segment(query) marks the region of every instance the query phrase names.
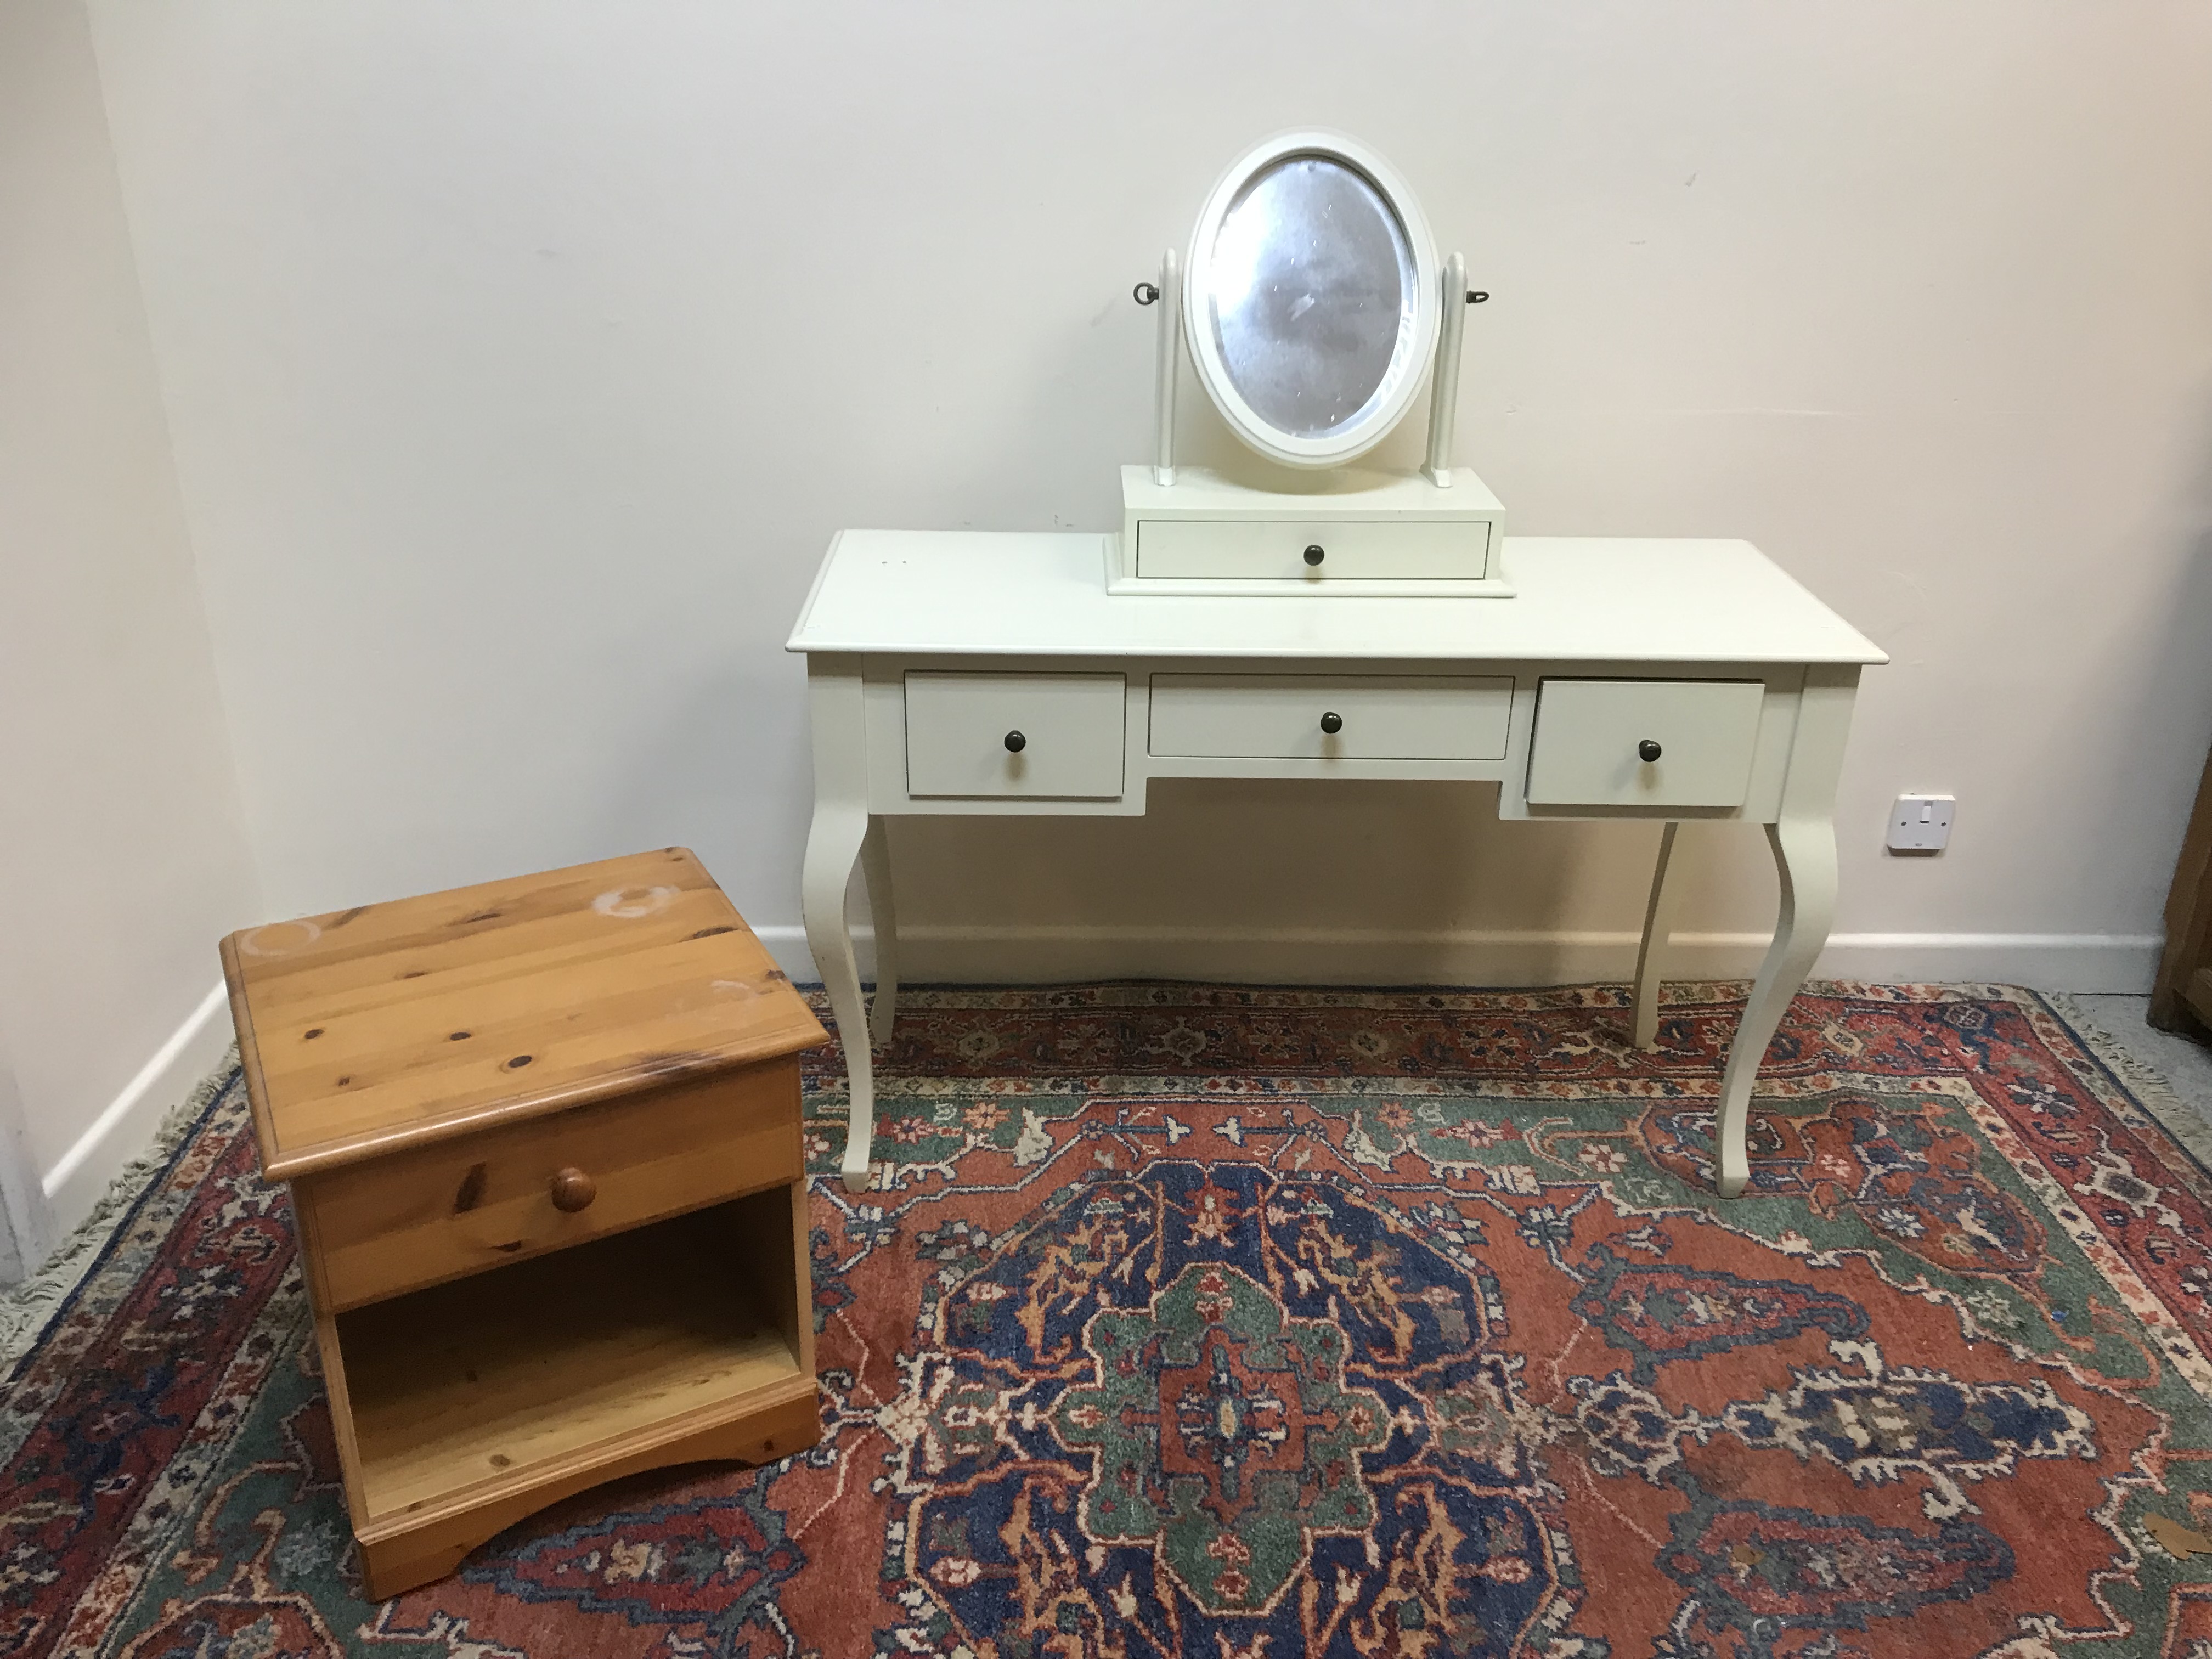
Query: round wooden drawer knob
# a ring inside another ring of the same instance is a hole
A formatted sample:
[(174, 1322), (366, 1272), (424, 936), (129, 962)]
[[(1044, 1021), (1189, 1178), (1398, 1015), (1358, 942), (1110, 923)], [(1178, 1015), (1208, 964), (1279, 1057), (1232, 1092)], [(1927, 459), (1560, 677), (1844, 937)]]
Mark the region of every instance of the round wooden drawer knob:
[(561, 1169), (552, 1177), (550, 1191), (554, 1206), (561, 1212), (573, 1213), (584, 1210), (593, 1202), (597, 1195), (596, 1182), (587, 1173), (570, 1165)]

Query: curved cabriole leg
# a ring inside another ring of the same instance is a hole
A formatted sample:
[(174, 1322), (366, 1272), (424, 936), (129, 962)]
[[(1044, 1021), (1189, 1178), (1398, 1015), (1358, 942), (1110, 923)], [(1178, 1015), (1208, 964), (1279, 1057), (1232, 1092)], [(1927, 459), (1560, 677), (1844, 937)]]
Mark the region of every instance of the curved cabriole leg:
[(1637, 964), (1632, 991), (1633, 1043), (1639, 1050), (1650, 1051), (1656, 1044), (1657, 1006), (1662, 956), (1674, 931), (1682, 883), (1669, 879), (1680, 824), (1670, 821), (1664, 825), (1657, 854)]
[(1738, 1197), (1747, 1185), (1749, 1173), (1747, 1146), (1748, 1108), (1759, 1068), (1779, 1023), (1825, 944), (1832, 925), (1837, 890), (1837, 858), (1832, 823), (1826, 817), (1789, 818), (1766, 827), (1779, 873), (1781, 894), (1778, 926), (1751, 992), (1726, 1064), (1717, 1116), (1717, 1191), (1724, 1198)]
[(802, 909), (808, 943), (826, 990), (848, 1068), (850, 1109), (848, 1142), (841, 1172), (848, 1191), (862, 1192), (871, 1184), (869, 1157), (872, 1130), (872, 1079), (870, 1040), (846, 905), (847, 887), (868, 830), (869, 817), (862, 804), (818, 799), (809, 833), (802, 877)]
[(872, 1042), (887, 1045), (893, 1036), (898, 987), (896, 922), (884, 818), (872, 814), (860, 852), (874, 941), (875, 990), (868, 1021)]

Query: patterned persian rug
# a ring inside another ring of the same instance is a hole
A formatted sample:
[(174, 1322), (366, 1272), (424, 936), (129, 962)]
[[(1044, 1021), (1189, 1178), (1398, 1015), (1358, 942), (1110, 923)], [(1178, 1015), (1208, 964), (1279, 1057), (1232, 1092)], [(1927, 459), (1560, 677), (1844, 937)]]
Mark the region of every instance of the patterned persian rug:
[(824, 1441), (787, 1465), (666, 1471), (578, 1498), (505, 1534), (447, 1580), (380, 1605), (361, 1600), (283, 1195), (259, 1181), (235, 1079), (179, 1138), (26, 1351), (0, 1409), (0, 1654), (239, 1659), (346, 1653), (470, 1659), (712, 1659), (927, 1654), (983, 1659), (1546, 1656), (1557, 1659), (2200, 1659), (2212, 1652), (2212, 1182), (2123, 1081), (2043, 1000), (2001, 988), (1824, 987), (1800, 999), (1773, 1048), (1753, 1123), (1754, 1195), (1727, 1204), (1709, 1193), (1711, 1110), (1735, 988), (1674, 987), (1656, 1054), (1632, 1049), (1620, 990), (1387, 994), (1122, 986), (916, 994), (884, 1066), (879, 1190), (851, 1197), (828, 1177), (842, 1141), (842, 1074), (825, 1055), (808, 1079)]

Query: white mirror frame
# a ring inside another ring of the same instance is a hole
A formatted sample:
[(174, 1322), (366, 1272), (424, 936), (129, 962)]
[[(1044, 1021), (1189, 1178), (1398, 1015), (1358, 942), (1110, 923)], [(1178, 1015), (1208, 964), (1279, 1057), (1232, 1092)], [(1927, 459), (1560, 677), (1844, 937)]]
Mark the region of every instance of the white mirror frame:
[[(1184, 268), (1182, 311), (1187, 344), (1201, 384), (1233, 431), (1256, 452), (1282, 465), (1304, 468), (1328, 467), (1352, 459), (1380, 443), (1409, 410), (1435, 349), (1442, 311), (1439, 264), (1427, 221), (1407, 183), (1379, 155), (1351, 137), (1323, 130), (1288, 131), (1263, 141), (1234, 161), (1218, 182), (1202, 206)], [(1213, 337), (1206, 295), (1212, 253), (1224, 215), (1257, 173), (1286, 158), (1306, 154), (1336, 161), (1363, 175), (1381, 194), (1405, 229), (1413, 259), (1415, 298), (1410, 337), (1402, 336), (1377, 398), (1364, 416), (1323, 437), (1308, 438), (1285, 432), (1262, 418), (1236, 389)]]

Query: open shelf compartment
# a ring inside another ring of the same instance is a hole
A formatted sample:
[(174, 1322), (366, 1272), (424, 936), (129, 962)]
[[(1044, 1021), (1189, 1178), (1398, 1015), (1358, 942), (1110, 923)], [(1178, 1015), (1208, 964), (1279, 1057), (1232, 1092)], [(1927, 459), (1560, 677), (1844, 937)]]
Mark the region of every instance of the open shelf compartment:
[(366, 1517), (372, 1525), (438, 1510), (457, 1498), (562, 1479), (611, 1461), (675, 1421), (708, 1422), (811, 1393), (794, 1272), (793, 1188), (781, 1186), (563, 1250), (343, 1313), (336, 1320)]

